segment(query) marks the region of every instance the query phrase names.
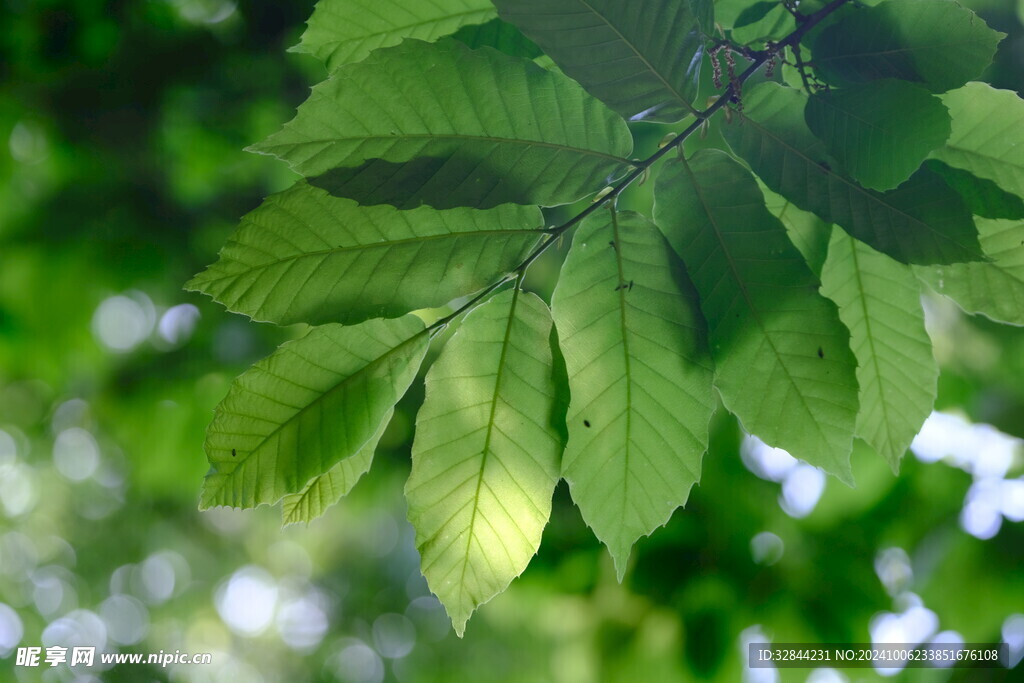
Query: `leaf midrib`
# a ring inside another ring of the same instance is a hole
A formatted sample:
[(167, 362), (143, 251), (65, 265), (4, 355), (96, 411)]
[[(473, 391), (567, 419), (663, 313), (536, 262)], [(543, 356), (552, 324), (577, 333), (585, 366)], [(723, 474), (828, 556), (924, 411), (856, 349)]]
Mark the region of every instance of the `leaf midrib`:
[(494, 431), (495, 417), (502, 379), (504, 375), (507, 354), (520, 291), (518, 281), (513, 288), (513, 294), (502, 344), (488, 418), (484, 442), (475, 490), (472, 500), (472, 511), (467, 533), (466, 549), (461, 559), (461, 567), (459, 583), (459, 596), (464, 598), (466, 591), (465, 575), (468, 568), (471, 546), (475, 536), (475, 524), (480, 505), (480, 495), (489, 454), (492, 435)]
[[(877, 390), (885, 427), (886, 447), (891, 450), (893, 439), (893, 430), (883, 389), (883, 381), (884, 375), (881, 369), (875, 343), (875, 337), (872, 331), (872, 319), (868, 312), (867, 297), (859, 264), (859, 260), (855, 238), (844, 233), (843, 237), (850, 250), (856, 285), (859, 296), (865, 328), (871, 355), (871, 363), (874, 367), (875, 376), (879, 379), (875, 383)], [(888, 459), (889, 453), (883, 453)]]
[(629, 350), (628, 329), (626, 321), (626, 305), (625, 296), (626, 292), (622, 256), (621, 252), (622, 246), (617, 214), (614, 206), (611, 211), (614, 245), (613, 249), (615, 253), (618, 278), (618, 287), (620, 315), (620, 329), (624, 362), (625, 388), (626, 392), (625, 439), (623, 463), (623, 484), (622, 495), (623, 505), (621, 509), (625, 510), (629, 501), (630, 464), (632, 415), (633, 409), (632, 394), (631, 359)]
[[(203, 498), (212, 497), (219, 494), (229, 480), (233, 480), (237, 473), (244, 470), (249, 461), (276, 435), (315, 406), (326, 400), (338, 390), (382, 363), (407, 345), (415, 341), (420, 337), (428, 334), (428, 329), (424, 328), (363, 366), (355, 372), (343, 378), (337, 383), (323, 392), (311, 402), (298, 410), (291, 416), (279, 424), (269, 433), (261, 439), (257, 446), (245, 454), (238, 454), (236, 467), (227, 473), (223, 473), (220, 484)], [(373, 435), (372, 431), (366, 441), (353, 451), (352, 455), (358, 452)]]
[(964, 40), (959, 42), (938, 44), (927, 44), (904, 48), (861, 52), (854, 53), (850, 52), (844, 53), (843, 55), (831, 58), (826, 58), (819, 60), (820, 64), (838, 63), (843, 61), (867, 57), (880, 56), (901, 55), (905, 53), (913, 55), (912, 53), (929, 50), (947, 50), (959, 47), (963, 45), (973, 45), (978, 41), (974, 40)]
[(763, 335), (783, 370), (791, 386), (818, 433), (826, 443), (830, 441), (815, 418), (814, 414), (796, 383), (782, 355), (776, 346), (772, 337), (766, 328), (757, 308), (754, 306), (744, 281), (740, 274), (729, 250), (726, 246), (718, 223), (704, 194), (703, 188), (698, 182), (687, 161), (682, 159), (682, 165), (689, 176), (696, 195), (708, 218), (719, 246), (725, 256), (733, 276), (750, 311)]
[[(378, 135), (348, 136), (325, 138), (307, 138), (297, 142), (277, 142), (270, 144), (264, 143), (247, 148), (258, 153), (279, 156), (268, 150), (286, 147), (297, 147), (310, 144), (335, 144), (346, 142), (417, 140), (446, 140), (484, 142), (514, 146), (550, 148), (562, 152), (569, 152), (606, 159), (621, 164), (631, 163), (628, 159), (596, 150), (545, 141), (482, 135), (473, 135), (450, 133), (403, 133), (392, 135)], [(348, 168), (370, 160), (369, 158), (358, 158), (354, 161), (350, 156), (343, 162), (331, 168)], [(412, 158), (399, 161), (383, 159), (392, 163), (408, 163)], [(293, 167), (306, 163), (288, 161)]]
[[(602, 20), (608, 28), (614, 32), (622, 41), (643, 63), (647, 68), (677, 100), (689, 112), (694, 112), (693, 108), (676, 88), (670, 84), (666, 78), (660, 73), (640, 51), (635, 44), (622, 33), (619, 29), (614, 26), (606, 16), (602, 14), (586, 0), (578, 0), (579, 3), (588, 9), (595, 15)], [(696, 16), (694, 20), (696, 23)]]
[[(535, 234), (539, 239), (543, 233), (536, 229), (515, 229), (511, 230), (487, 230), (460, 232), (444, 233), (362, 245), (346, 246), (292, 254), (278, 259), (256, 264), (246, 264), (236, 258), (232, 260), (245, 266), (246, 270), (217, 277), (202, 278), (202, 284), (219, 282), (225, 280), (238, 278), (242, 273), (260, 270), (265, 270), (281, 264), (301, 259), (343, 254), (378, 249), (388, 249), (400, 247), (404, 245), (428, 242), (449, 238), (501, 235)], [(241, 246), (248, 247), (244, 242), (235, 242)]]

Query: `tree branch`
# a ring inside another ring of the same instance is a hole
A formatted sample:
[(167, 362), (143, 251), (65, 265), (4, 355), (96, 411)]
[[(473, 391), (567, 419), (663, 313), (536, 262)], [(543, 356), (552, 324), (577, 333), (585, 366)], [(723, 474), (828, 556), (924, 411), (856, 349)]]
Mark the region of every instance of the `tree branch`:
[(807, 33), (825, 18), (851, 0), (833, 0), (829, 4), (813, 14), (805, 15), (797, 28), (782, 41), (770, 45), (767, 49), (752, 53), (753, 62), (726, 87), (720, 96), (705, 110), (696, 112), (694, 121), (668, 143), (646, 159), (635, 164), (632, 171), (585, 209), (561, 225), (545, 231), (546, 237), (524, 261), (511, 272), (490, 285), (449, 315), (438, 320), (427, 328), (433, 337), (458, 317), (473, 308), (505, 284), (515, 279), (521, 279), (532, 264), (566, 232), (617, 198), (626, 189), (647, 172), (651, 166), (679, 147), (708, 120), (735, 98), (739, 97), (743, 84), (766, 63), (788, 47), (796, 47)]

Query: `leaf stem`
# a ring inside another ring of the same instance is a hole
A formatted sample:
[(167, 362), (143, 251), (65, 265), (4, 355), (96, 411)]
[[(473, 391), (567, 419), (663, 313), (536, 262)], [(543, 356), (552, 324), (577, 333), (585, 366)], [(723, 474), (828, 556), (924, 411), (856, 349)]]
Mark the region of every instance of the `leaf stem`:
[(743, 84), (767, 62), (788, 47), (796, 47), (805, 35), (825, 18), (851, 0), (834, 0), (814, 14), (804, 15), (797, 28), (780, 42), (771, 44), (767, 49), (751, 53), (753, 62), (729, 84), (718, 98), (705, 110), (696, 112), (694, 121), (684, 130), (646, 159), (635, 163), (632, 170), (615, 185), (585, 209), (560, 225), (543, 231), (545, 238), (515, 269), (490, 285), (450, 314), (433, 323), (427, 328), (432, 338), (458, 317), (473, 308), (505, 284), (515, 279), (520, 283), (531, 265), (566, 232), (611, 202), (615, 201), (621, 193), (646, 173), (654, 164), (679, 147), (708, 120), (735, 98), (739, 97)]

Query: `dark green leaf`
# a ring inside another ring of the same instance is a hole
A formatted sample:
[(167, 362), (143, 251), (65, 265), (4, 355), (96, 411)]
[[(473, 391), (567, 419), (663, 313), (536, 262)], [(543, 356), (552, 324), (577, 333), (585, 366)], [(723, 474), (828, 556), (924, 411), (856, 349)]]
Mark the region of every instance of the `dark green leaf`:
[(713, 409), (710, 362), (705, 331), (692, 287), (681, 265), (653, 224), (637, 214), (622, 213), (614, 221), (605, 216), (590, 217), (577, 232), (551, 301), (568, 372), (571, 400), (567, 417), (569, 440), (563, 460), (563, 474), (585, 521), (610, 550), (621, 580), (634, 542), (666, 523), (675, 509), (686, 502), (691, 487), (700, 479), (701, 459), (707, 448), (709, 422)]
[(939, 370), (932, 353), (931, 342), (924, 325), (924, 314), (920, 300), (920, 286), (911, 269), (874, 250), (838, 229), (834, 229), (827, 259), (822, 272), (822, 292), (838, 305), (840, 318), (850, 331), (852, 348), (858, 363), (857, 374), (860, 408), (856, 425), (856, 435), (863, 439), (888, 461), (894, 472), (898, 471), (899, 462), (932, 410), (936, 396)]
[(517, 266), (540, 240), (543, 217), (537, 208), (505, 205), (486, 211), (462, 208), (442, 212), (427, 207), (401, 212), (389, 206), (360, 206), (349, 200), (336, 198), (301, 181), (287, 191), (273, 195), (242, 220), (241, 226), (223, 249), (219, 260), (185, 286), (208, 294), (234, 311), (278, 324), (339, 322), (350, 325), (374, 317), (395, 317), (416, 309), (441, 306), (457, 297), (478, 291)]
[(846, 88), (820, 91), (810, 97), (805, 112), (805, 119), (812, 132), (825, 143), (827, 151), (840, 162), (844, 170), (863, 186), (882, 191), (895, 188), (910, 177), (920, 166), (929, 152), (945, 143), (950, 134), (950, 116), (942, 102), (922, 87), (903, 81), (887, 79)]
[(551, 315), (546, 305), (535, 295), (515, 290), (501, 293), (469, 314), (426, 376), (426, 398), (417, 418), (417, 428), (412, 450), (412, 468), (406, 488), (410, 521), (415, 528), (424, 577), (444, 606), (460, 637), (473, 610), (502, 591), (523, 571), (540, 546), (542, 532), (550, 515), (552, 495), (558, 479), (561, 442), (551, 423), (555, 402), (550, 346)]
[(767, 1), (757, 2), (744, 8), (739, 14), (733, 24), (733, 28), (741, 28), (752, 24), (764, 18), (768, 13), (781, 7), (780, 2), (774, 1)]
[(762, 185), (758, 184), (765, 197), (765, 204), (769, 211), (781, 221), (786, 228), (789, 238), (801, 253), (814, 274), (819, 277), (828, 253), (828, 248), (833, 227), (816, 216), (797, 207), (791, 202)]
[(804, 120), (803, 109), (806, 98), (799, 91), (772, 83), (763, 83), (744, 95), (744, 111), (733, 117), (733, 124), (723, 126), (723, 133), (733, 149), (746, 160), (768, 187), (803, 209), (813, 212), (828, 223), (838, 224), (853, 236), (903, 263), (951, 263), (981, 258), (981, 251), (970, 211), (962, 199), (935, 174), (925, 169), (919, 171), (897, 189), (882, 193), (864, 188), (831, 168), (836, 163), (826, 152), (823, 145), (809, 130)]
[[(417, 196), (420, 202), (444, 208), (458, 204), (486, 209), (503, 203), (555, 205), (576, 200), (603, 187), (610, 177), (624, 169), (633, 142), (625, 122), (563, 75), (547, 71), (528, 61), (507, 56), (489, 48), (473, 51), (458, 41), (447, 39), (434, 45), (410, 39), (398, 46), (377, 51), (362, 62), (339, 68), (328, 80), (313, 88), (310, 98), (298, 108), (297, 118), (252, 150), (280, 157), (305, 177), (318, 176), (336, 168), (361, 167), (378, 158), (391, 165), (379, 182), (398, 172), (402, 183), (409, 184), (413, 178), (401, 172), (408, 162), (418, 170), (420, 185), (430, 190)], [(353, 193), (352, 198), (365, 204), (364, 198)]]
[(516, 27), (496, 17), (489, 22), (482, 24), (465, 26), (453, 34), (453, 38), (462, 42), (471, 48), (491, 47), (509, 55), (529, 59), (535, 59), (543, 54), (542, 50)]
[(1024, 201), (1021, 197), (1007, 192), (990, 180), (978, 177), (968, 171), (952, 167), (938, 160), (932, 159), (925, 162), (925, 166), (940, 177), (962, 197), (975, 215), (987, 218), (1000, 219), (1017, 219), (1024, 218)]
[(676, 159), (665, 164), (656, 184), (656, 221), (685, 263), (696, 287), (707, 323), (712, 356), (715, 363), (715, 384), (726, 407), (738, 417), (748, 431), (852, 484), (849, 460), (858, 405), (857, 363), (849, 347), (849, 333), (840, 321), (835, 305), (817, 292), (820, 284), (786, 236), (785, 228), (765, 207), (763, 196), (749, 172), (724, 153), (716, 150), (698, 151), (689, 163)]
[(495, 11), (489, 0), (432, 0), (428, 2), (399, 0), (319, 0), (299, 44), (292, 51), (311, 53), (325, 63), (330, 72), (344, 64), (361, 61), (374, 49), (396, 45), (404, 38), (414, 38), (430, 41), (457, 31), (462, 26), (487, 22), (494, 17)]
[(703, 32), (711, 33), (713, 6), (712, 0), (649, 0), (641, 4), (611, 0), (494, 0), (502, 18), (518, 26), (544, 49), (564, 73), (580, 82), (589, 92), (626, 118), (674, 123), (693, 111), (691, 104), (696, 92), (704, 41)]
[(982, 19), (953, 0), (890, 0), (871, 7), (851, 12), (819, 33), (812, 46), (815, 70), (828, 81), (836, 84), (861, 83), (888, 78), (919, 82), (933, 92), (945, 92), (979, 76), (991, 62), (999, 42), (1005, 35), (990, 29)]
[(778, 40), (787, 35), (795, 29), (795, 22), (791, 14), (778, 1), (764, 2), (753, 2), (749, 0), (715, 0), (715, 23), (728, 32), (734, 44), (745, 45), (771, 39)]
[(326, 473), (338, 463), (359, 454), (376, 433), (416, 375), (430, 341), (419, 318), (408, 316), (392, 320), (372, 320), (356, 326), (327, 325), (315, 328), (304, 338), (287, 343), (238, 377), (217, 409), (207, 432), (206, 452), (212, 468), (205, 480), (200, 507), (226, 506), (247, 507), (275, 503), (287, 495), (301, 492), (315, 478)]

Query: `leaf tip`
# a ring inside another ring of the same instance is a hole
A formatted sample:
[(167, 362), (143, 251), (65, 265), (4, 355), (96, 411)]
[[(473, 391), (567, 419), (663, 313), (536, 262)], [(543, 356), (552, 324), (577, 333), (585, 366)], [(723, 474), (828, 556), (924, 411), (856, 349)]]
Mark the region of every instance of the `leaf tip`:
[(856, 489), (856, 483), (852, 471), (852, 469), (848, 461), (840, 468), (834, 472), (827, 472), (834, 476), (851, 489)]
[(620, 585), (623, 581), (628, 568), (633, 544), (632, 543), (622, 548), (613, 548), (610, 544), (608, 548), (613, 560), (617, 580)]
[(465, 628), (467, 620), (460, 621), (462, 622), (460, 623), (453, 620), (452, 621), (453, 628), (458, 638), (462, 639), (464, 638)]
[(198, 292), (204, 294), (208, 294), (204, 288), (206, 281), (204, 277), (210, 270), (206, 269), (197, 274), (183, 284), (182, 290), (189, 292)]

